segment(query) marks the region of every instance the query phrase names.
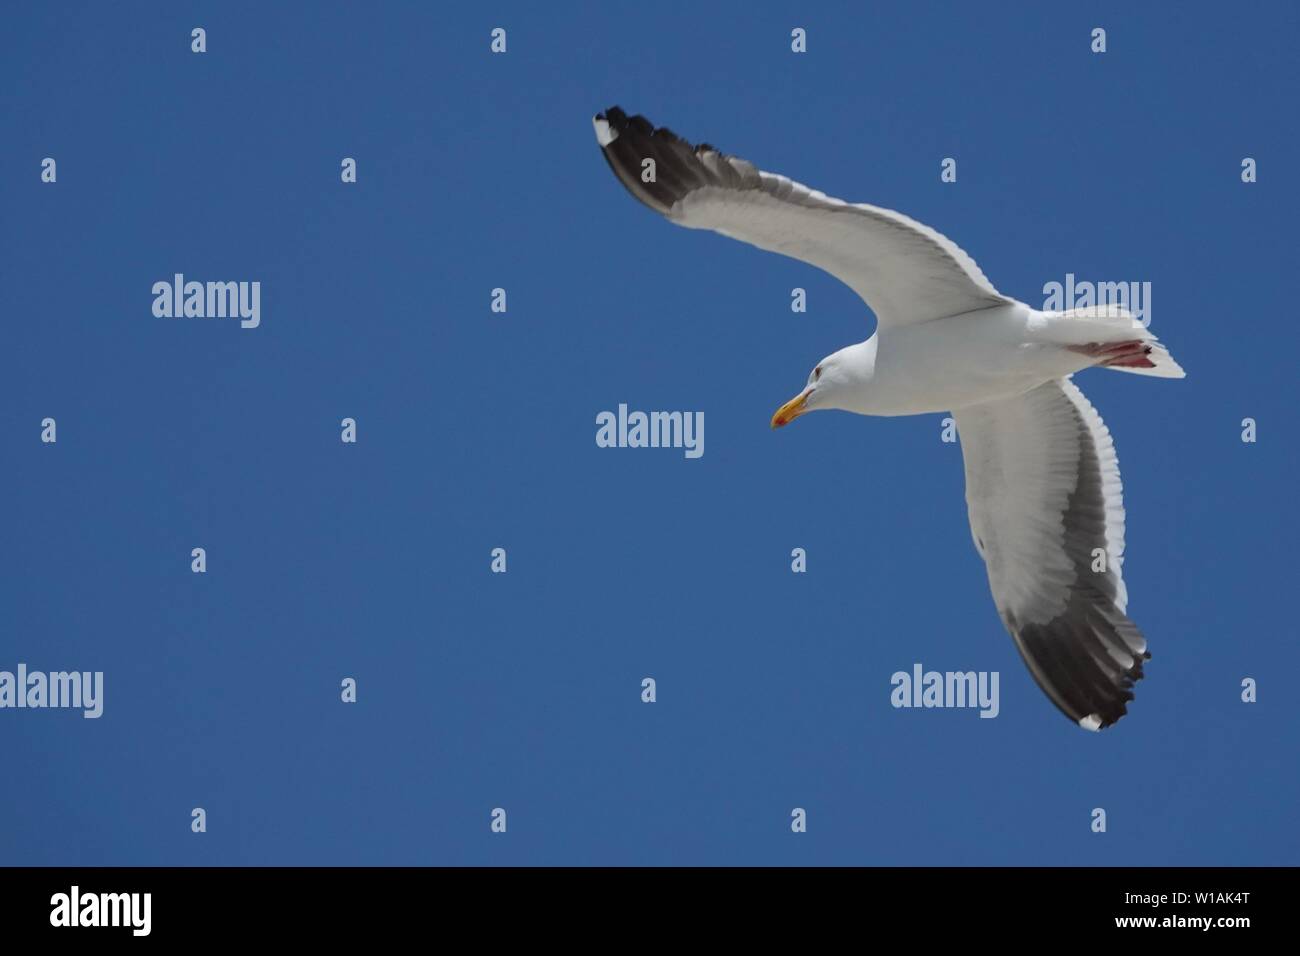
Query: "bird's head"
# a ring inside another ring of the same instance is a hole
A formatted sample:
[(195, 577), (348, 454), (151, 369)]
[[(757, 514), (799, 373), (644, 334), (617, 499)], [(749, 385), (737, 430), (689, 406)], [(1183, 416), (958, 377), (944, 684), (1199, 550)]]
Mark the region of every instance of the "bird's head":
[(803, 390), (780, 407), (771, 419), (772, 429), (779, 428), (810, 411), (832, 408), (853, 409), (856, 403), (851, 399), (870, 383), (874, 369), (875, 338), (868, 342), (850, 346), (822, 359), (813, 369)]

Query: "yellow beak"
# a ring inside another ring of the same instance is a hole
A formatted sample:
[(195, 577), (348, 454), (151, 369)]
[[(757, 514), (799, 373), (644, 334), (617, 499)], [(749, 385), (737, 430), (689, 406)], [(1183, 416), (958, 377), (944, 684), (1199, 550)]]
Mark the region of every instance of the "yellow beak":
[(798, 395), (787, 402), (778, 409), (771, 420), (771, 427), (775, 429), (784, 426), (807, 411), (805, 405), (812, 389), (806, 389)]

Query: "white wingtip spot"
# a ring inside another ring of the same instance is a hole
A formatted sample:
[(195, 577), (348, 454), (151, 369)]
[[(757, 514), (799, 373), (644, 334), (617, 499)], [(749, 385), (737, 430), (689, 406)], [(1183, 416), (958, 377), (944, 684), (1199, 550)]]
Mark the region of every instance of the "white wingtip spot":
[(1079, 720), (1078, 723), (1081, 728), (1091, 731), (1096, 732), (1100, 730), (1102, 721), (1100, 716), (1096, 714), (1091, 714)]
[(610, 144), (617, 138), (618, 134), (610, 125), (606, 120), (600, 117), (595, 117), (593, 120), (593, 125), (598, 143), (602, 148)]

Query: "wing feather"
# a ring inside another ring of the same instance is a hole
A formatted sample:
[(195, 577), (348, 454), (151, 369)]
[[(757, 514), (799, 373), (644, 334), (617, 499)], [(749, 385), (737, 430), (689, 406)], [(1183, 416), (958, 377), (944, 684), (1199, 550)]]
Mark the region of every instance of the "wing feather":
[(1033, 677), (1061, 711), (1088, 730), (1108, 726), (1123, 716), (1148, 654), (1143, 636), (1126, 614), (1127, 594), (1122, 575), (1125, 517), (1117, 458), (1107, 427), (1079, 389), (1066, 378), (1040, 386), (1023, 395), (954, 411), (963, 450), (971, 531), (986, 566), (995, 603)]
[[(760, 171), (750, 163), (703, 145), (696, 147), (639, 116), (629, 116), (615, 106), (594, 119), (597, 139), (614, 174), (637, 199), (679, 225), (712, 231), (810, 263), (846, 283), (871, 307), (882, 325), (918, 322), (980, 310), (1014, 301), (998, 292), (967, 253), (936, 231), (897, 212), (864, 204), (848, 204), (782, 176)], [(650, 180), (645, 160), (653, 160), (654, 177)]]

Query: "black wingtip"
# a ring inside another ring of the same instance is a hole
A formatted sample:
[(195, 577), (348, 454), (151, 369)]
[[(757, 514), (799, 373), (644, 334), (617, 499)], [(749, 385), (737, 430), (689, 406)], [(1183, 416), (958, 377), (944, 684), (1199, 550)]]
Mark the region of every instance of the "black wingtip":
[(593, 124), (604, 124), (617, 133), (626, 129), (629, 119), (626, 113), (616, 105), (595, 114)]
[(752, 165), (708, 146), (695, 146), (665, 127), (657, 127), (642, 115), (629, 115), (618, 106), (611, 106), (593, 118), (595, 133), (603, 154), (617, 177), (634, 197), (660, 214), (669, 214), (674, 206), (691, 192), (705, 186), (719, 186), (736, 189), (752, 189), (761, 187), (761, 176)]

